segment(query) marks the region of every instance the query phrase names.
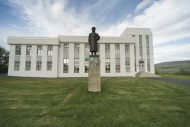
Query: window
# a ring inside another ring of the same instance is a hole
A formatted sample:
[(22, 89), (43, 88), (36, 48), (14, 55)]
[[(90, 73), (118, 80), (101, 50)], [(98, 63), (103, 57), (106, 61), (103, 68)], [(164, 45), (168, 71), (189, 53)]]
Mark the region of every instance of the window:
[(52, 61), (47, 61), (47, 70), (50, 71), (52, 70)]
[(134, 46), (134, 57), (136, 57), (136, 46)]
[(129, 45), (125, 45), (125, 53), (129, 53)]
[(147, 69), (149, 73), (150, 71), (150, 59), (147, 59)]
[(132, 35), (132, 37), (135, 37), (135, 35)]
[(20, 65), (20, 61), (15, 61), (14, 67), (14, 71), (19, 71)]
[(37, 47), (37, 56), (41, 56), (42, 54), (42, 47), (43, 46), (39, 45)]
[(74, 73), (79, 73), (79, 60), (80, 59), (76, 58), (74, 60)]
[(15, 55), (21, 55), (21, 46), (19, 45), (18, 44), (15, 48)]
[(116, 54), (120, 54), (120, 45), (116, 44), (115, 47), (115, 52)]
[(142, 45), (142, 35), (139, 35), (139, 45)]
[(52, 56), (53, 54), (53, 46), (49, 45), (47, 47), (47, 54), (48, 56)]
[(105, 59), (105, 71), (106, 73), (110, 73), (110, 59)]
[(89, 53), (89, 44), (85, 44), (85, 53)]
[(140, 46), (140, 58), (143, 58), (143, 48), (144, 47)]
[(126, 72), (130, 72), (130, 59), (128, 58), (126, 58), (125, 61)]
[(109, 44), (105, 44), (105, 53), (110, 53), (110, 45)]
[(149, 43), (149, 35), (146, 35), (146, 44), (148, 47)]
[(67, 53), (68, 55), (69, 51), (69, 44), (64, 44), (64, 53)]
[(116, 58), (115, 61), (115, 65), (116, 73), (120, 73), (120, 58)]
[(36, 71), (41, 71), (42, 67), (41, 69), (42, 65), (42, 62), (41, 61), (37, 61), (36, 64)]
[(85, 73), (88, 73), (89, 67), (89, 58), (85, 58)]
[(63, 59), (63, 73), (68, 73), (69, 71), (68, 72), (69, 66), (69, 59)]
[(74, 53), (79, 53), (79, 44), (74, 44)]
[(134, 63), (135, 71), (136, 73), (136, 59), (134, 59)]
[(31, 61), (26, 61), (25, 68), (26, 71), (30, 71), (31, 69)]
[(31, 45), (27, 45), (26, 48), (26, 55), (30, 55), (31, 57), (32, 51), (32, 46)]

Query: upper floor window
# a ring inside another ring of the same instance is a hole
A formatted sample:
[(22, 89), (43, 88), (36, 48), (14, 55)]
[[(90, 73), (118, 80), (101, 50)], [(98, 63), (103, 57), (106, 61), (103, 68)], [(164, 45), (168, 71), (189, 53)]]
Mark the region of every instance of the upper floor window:
[(32, 46), (31, 45), (27, 45), (26, 48), (26, 55), (31, 55), (32, 53)]
[(21, 55), (21, 46), (19, 45), (18, 44), (15, 48), (15, 55)]
[(132, 37), (135, 37), (135, 35), (132, 35)]
[(37, 48), (37, 55), (40, 56), (42, 55), (42, 45), (38, 45)]
[(52, 56), (53, 54), (53, 46), (49, 45), (48, 44), (47, 50), (47, 54), (48, 56)]
[(115, 53), (118, 54), (120, 53), (120, 45), (116, 44), (115, 47)]
[(125, 53), (129, 53), (129, 45), (125, 45)]
[(149, 45), (149, 35), (146, 35), (146, 44)]
[(139, 35), (139, 45), (142, 45), (142, 35)]
[(105, 53), (110, 53), (110, 44), (105, 44)]
[(85, 44), (85, 53), (89, 53), (89, 44)]
[(79, 53), (79, 44), (74, 44), (74, 53)]
[(64, 53), (69, 53), (69, 44), (64, 44)]

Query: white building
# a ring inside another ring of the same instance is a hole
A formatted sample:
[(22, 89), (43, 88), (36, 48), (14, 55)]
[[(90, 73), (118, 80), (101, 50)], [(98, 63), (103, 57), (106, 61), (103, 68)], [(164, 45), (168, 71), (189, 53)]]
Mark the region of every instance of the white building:
[[(7, 40), (10, 47), (9, 65), (8, 76), (34, 77), (88, 77), (88, 60), (90, 53), (89, 51), (88, 36), (65, 36), (61, 35), (57, 37), (14, 37), (10, 36)], [(145, 72), (154, 73), (153, 45), (152, 33), (149, 28), (127, 28), (119, 37), (101, 36), (99, 43), (98, 53), (96, 54), (100, 55), (101, 64), (100, 62), (101, 74), (102, 77), (132, 76), (134, 77), (136, 73), (141, 72)]]

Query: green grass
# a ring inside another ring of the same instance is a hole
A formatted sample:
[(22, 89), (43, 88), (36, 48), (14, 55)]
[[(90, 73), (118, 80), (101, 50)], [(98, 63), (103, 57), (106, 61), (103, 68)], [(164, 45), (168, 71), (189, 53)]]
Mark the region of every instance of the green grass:
[(102, 78), (102, 92), (98, 93), (93, 93), (87, 92), (87, 78), (60, 78), (56, 79), (36, 78), (1, 77), (0, 78), (0, 127), (190, 127), (190, 87), (172, 84), (164, 82), (143, 78)]
[(163, 77), (173, 78), (185, 80), (190, 80), (190, 75), (181, 75), (167, 74), (158, 74)]

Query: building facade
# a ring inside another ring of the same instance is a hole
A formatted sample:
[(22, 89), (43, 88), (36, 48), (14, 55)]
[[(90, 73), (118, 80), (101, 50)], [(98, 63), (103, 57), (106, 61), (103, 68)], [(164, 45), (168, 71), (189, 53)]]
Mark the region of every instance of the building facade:
[[(14, 37), (10, 36), (7, 40), (10, 46), (9, 65), (8, 76), (34, 77), (88, 77), (88, 61), (90, 53), (89, 51), (88, 36), (66, 36), (60, 35), (57, 37)], [(127, 76), (134, 77), (136, 73), (141, 72), (145, 72), (154, 73), (153, 41), (151, 29), (147, 28), (127, 28), (119, 37), (101, 36), (98, 46), (98, 50), (97, 55), (100, 55), (100, 59), (101, 77), (114, 77)]]

